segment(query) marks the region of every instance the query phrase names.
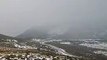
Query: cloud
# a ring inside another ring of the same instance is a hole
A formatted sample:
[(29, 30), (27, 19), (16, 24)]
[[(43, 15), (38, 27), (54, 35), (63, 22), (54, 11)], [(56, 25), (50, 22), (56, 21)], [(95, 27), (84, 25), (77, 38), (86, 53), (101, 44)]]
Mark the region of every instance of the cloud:
[[(97, 0), (2, 0), (4, 1), (0, 1), (1, 2), (3, 3), (1, 4), (0, 5), (0, 33), (2, 33), (8, 35), (15, 36), (32, 27), (32, 26), (45, 25), (56, 26), (54, 25), (61, 27), (61, 26), (70, 27), (68, 26), (73, 27), (75, 27), (80, 28), (84, 26), (90, 26), (90, 25), (98, 22), (98, 20), (101, 21), (104, 21), (105, 24), (106, 21), (105, 20), (107, 19), (106, 15), (107, 15), (106, 9), (107, 11), (106, 5), (107, 5), (105, 1)], [(100, 23), (102, 24), (104, 22)]]

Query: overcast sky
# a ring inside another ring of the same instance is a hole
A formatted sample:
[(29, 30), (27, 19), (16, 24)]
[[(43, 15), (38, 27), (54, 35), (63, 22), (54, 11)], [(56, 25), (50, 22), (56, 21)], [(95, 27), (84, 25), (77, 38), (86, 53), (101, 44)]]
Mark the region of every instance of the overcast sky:
[(97, 24), (102, 23), (106, 24), (107, 20), (107, 0), (0, 0), (0, 33), (3, 34), (12, 36), (16, 36), (17, 35), (34, 26), (43, 25), (56, 25), (56, 26), (58, 25), (66, 27), (69, 26), (73, 25), (78, 26), (89, 25), (87, 24), (92, 25), (89, 23), (95, 24), (93, 23)]

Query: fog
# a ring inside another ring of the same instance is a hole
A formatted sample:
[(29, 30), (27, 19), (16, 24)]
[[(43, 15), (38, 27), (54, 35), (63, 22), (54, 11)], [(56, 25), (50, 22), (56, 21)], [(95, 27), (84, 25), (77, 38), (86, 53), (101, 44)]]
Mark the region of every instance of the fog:
[[(104, 30), (100, 30), (105, 32), (107, 28), (107, 3), (106, 5), (107, 0), (0, 0), (0, 33), (3, 34), (12, 36), (16, 36), (30, 28), (38, 26), (48, 26), (44, 28), (49, 28), (49, 27), (53, 28), (55, 27), (56, 29), (51, 32), (56, 32), (56, 33), (60, 32), (64, 32), (69, 30), (69, 29), (73, 31), (77, 31), (94, 30), (94, 31), (102, 29)], [(58, 28), (61, 28), (60, 31)]]

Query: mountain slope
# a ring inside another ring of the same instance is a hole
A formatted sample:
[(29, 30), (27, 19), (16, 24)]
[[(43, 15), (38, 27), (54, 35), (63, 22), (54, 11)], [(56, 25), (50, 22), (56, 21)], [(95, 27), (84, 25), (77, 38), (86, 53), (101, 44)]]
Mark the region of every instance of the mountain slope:
[[(18, 36), (16, 37), (19, 38), (30, 39), (35, 38), (44, 39), (48, 38), (61, 39), (97, 39), (102, 37), (103, 36), (105, 35), (100, 35), (104, 32), (97, 32), (99, 31), (93, 32), (95, 31), (91, 31), (85, 30), (87, 31), (82, 31), (76, 30), (78, 31), (74, 30), (76, 31), (72, 31), (72, 29), (70, 29), (63, 33), (58, 33), (60, 32), (56, 33), (57, 32), (53, 33), (52, 31), (52, 33), (50, 32), (54, 29), (50, 30), (46, 30), (46, 31), (43, 29), (30, 29), (26, 31)], [(106, 33), (105, 32), (105, 34), (106, 34)]]
[(20, 41), (24, 41), (24, 39), (22, 39), (18, 38), (5, 35), (1, 34), (0, 35), (0, 41), (3, 40), (7, 40), (8, 39)]
[(25, 38), (29, 39), (36, 38), (43, 38), (41, 39), (45, 38), (49, 38), (64, 39), (97, 39), (102, 38), (102, 39), (107, 36), (107, 25), (103, 22), (105, 24), (99, 24), (98, 21), (96, 25), (94, 22), (90, 22), (92, 23), (87, 23), (87, 25), (82, 25), (78, 24), (72, 25), (51, 25), (39, 26), (31, 28), (27, 30), (23, 33), (17, 36), (17, 38)]
[(8, 36), (1, 34), (0, 35), (0, 40), (3, 39), (15, 39), (15, 38)]
[(18, 36), (17, 37), (17, 38), (26, 39), (39, 38), (44, 39), (48, 37), (48, 35), (46, 31), (42, 29), (30, 29), (26, 31)]

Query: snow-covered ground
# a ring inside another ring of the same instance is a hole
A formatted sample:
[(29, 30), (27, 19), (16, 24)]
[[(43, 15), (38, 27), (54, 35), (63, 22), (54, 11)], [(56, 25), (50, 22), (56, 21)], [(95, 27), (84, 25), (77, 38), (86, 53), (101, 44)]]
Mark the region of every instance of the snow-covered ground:
[(87, 40), (82, 43), (78, 45), (89, 47), (92, 48), (93, 48), (106, 50), (106, 51), (98, 50), (99, 51), (94, 51), (94, 53), (98, 54), (102, 54), (106, 56), (107, 56), (107, 47), (107, 43), (103, 42), (100, 42), (96, 40)]
[(94, 51), (94, 53), (98, 54), (102, 54), (106, 56), (107, 56), (107, 51)]
[(18, 48), (29, 49), (38, 49), (36, 47), (32, 47), (27, 45), (23, 45), (23, 46), (16, 43), (14, 43), (14, 46)]
[(68, 45), (72, 43), (68, 42), (60, 42), (60, 44), (67, 44)]
[[(50, 44), (45, 44), (48, 42), (55, 42), (53, 41), (61, 42), (63, 40), (59, 40), (53, 39), (54, 40), (44, 41), (40, 42), (45, 45), (49, 46), (53, 49), (56, 50), (57, 53), (60, 54), (73, 57), (78, 57), (73, 55), (72, 55), (68, 53), (63, 49), (52, 45)], [(62, 42), (62, 44), (72, 44), (69, 42)]]
[(93, 48), (94, 48), (107, 50), (107, 43), (103, 43), (93, 44), (87, 43), (83, 43), (79, 45), (90, 47)]
[(49, 44), (47, 44), (47, 45), (56, 50), (57, 50), (58, 53), (64, 55), (68, 56), (77, 57), (77, 56), (72, 55), (66, 52), (64, 49), (60, 48), (57, 47)]

